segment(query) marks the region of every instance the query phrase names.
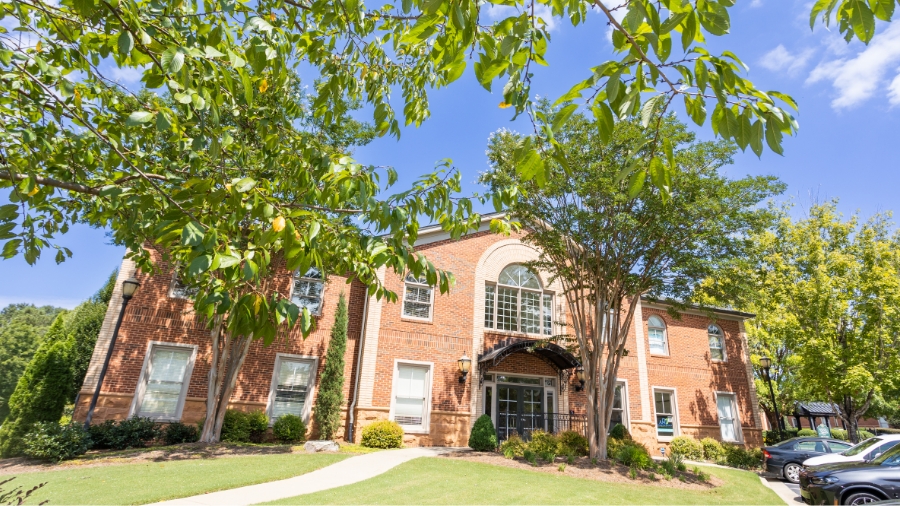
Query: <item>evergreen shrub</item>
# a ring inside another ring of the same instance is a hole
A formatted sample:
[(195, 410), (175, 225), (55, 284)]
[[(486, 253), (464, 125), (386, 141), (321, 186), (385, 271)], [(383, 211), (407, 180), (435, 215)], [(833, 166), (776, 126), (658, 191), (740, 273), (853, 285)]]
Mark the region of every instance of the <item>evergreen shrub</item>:
[(506, 458), (511, 459), (515, 457), (522, 457), (527, 447), (526, 443), (521, 438), (518, 434), (513, 434), (500, 444), (500, 449)]
[(721, 443), (713, 438), (708, 437), (701, 440), (704, 458), (709, 461), (714, 462), (725, 453)]
[(220, 436), (220, 440), (224, 442), (241, 443), (250, 442), (251, 432), (251, 422), (248, 413), (239, 410), (227, 409), (224, 417)]
[(491, 417), (485, 414), (477, 419), (470, 434), (468, 444), (471, 449), (478, 451), (494, 451), (497, 447), (497, 437)]
[(702, 460), (704, 455), (704, 448), (701, 442), (690, 436), (677, 436), (671, 441), (670, 446), (671, 452), (674, 454), (678, 454), (689, 460)]
[(24, 454), (30, 457), (43, 460), (58, 461), (67, 460), (86, 453), (92, 444), (90, 435), (81, 424), (73, 423), (64, 425), (54, 422), (36, 422), (32, 429), (24, 438)]
[(158, 439), (162, 436), (162, 432), (156, 422), (149, 418), (136, 416), (129, 419), (118, 422), (111, 420), (107, 420), (101, 424), (91, 425), (90, 430), (91, 438), (93, 442), (93, 448), (119, 450), (131, 448), (141, 448), (146, 447), (148, 443)]
[(542, 430), (534, 430), (531, 434), (531, 439), (527, 444), (527, 448), (543, 458), (543, 456), (551, 453), (556, 454), (558, 450), (558, 440), (554, 435)]
[(380, 420), (364, 427), (362, 432), (361, 445), (365, 447), (383, 449), (398, 448), (402, 447), (403, 434), (403, 430), (397, 423), (387, 420)]
[(798, 436), (801, 437), (813, 437), (817, 436), (817, 432), (816, 431), (812, 429), (808, 429), (804, 428), (805, 429), (800, 429), (798, 432)]
[(269, 421), (268, 417), (263, 410), (255, 410), (247, 413), (250, 433), (249, 440), (254, 443), (262, 443), (269, 425)]
[(589, 443), (586, 437), (575, 431), (564, 431), (557, 436), (560, 448), (560, 453), (565, 454), (572, 454), (580, 456), (587, 456), (589, 452)]
[(848, 432), (847, 430), (833, 428), (831, 429), (832, 437), (839, 440), (845, 441), (849, 441)]
[(641, 470), (650, 466), (652, 462), (649, 452), (643, 444), (633, 441), (629, 441), (618, 448), (614, 458), (623, 465)]
[(630, 440), (632, 439), (627, 429), (623, 424), (617, 423), (610, 431), (609, 438), (621, 440)]
[(177, 422), (168, 424), (164, 430), (164, 440), (167, 445), (172, 445), (186, 443), (193, 443), (198, 441), (200, 434), (196, 425), (190, 425)]
[(761, 466), (763, 461), (761, 449), (757, 448), (748, 450), (742, 446), (727, 443), (722, 445), (724, 450), (724, 462), (727, 466), (744, 469), (755, 469)]
[(331, 440), (340, 427), (341, 410), (344, 398), (343, 393), (345, 366), (345, 356), (347, 340), (348, 312), (345, 298), (342, 291), (339, 297), (337, 310), (335, 314), (335, 321), (331, 331), (331, 336), (326, 354), (324, 370), (321, 377), (314, 412), (314, 420), (320, 439)]
[(303, 421), (299, 416), (291, 414), (285, 414), (278, 418), (273, 425), (273, 435), (279, 442), (291, 444), (305, 441), (306, 437), (306, 427)]

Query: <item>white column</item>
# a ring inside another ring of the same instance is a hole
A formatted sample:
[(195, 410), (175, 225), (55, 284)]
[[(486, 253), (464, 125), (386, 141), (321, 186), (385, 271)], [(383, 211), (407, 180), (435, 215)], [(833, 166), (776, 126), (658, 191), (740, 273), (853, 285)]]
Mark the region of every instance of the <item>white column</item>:
[(639, 297), (635, 311), (633, 324), (635, 329), (636, 342), (639, 379), (639, 393), (641, 412), (641, 417), (640, 421), (645, 422), (651, 421), (650, 401), (650, 391), (648, 375), (647, 357), (645, 343), (645, 339), (642, 312), (642, 306)]

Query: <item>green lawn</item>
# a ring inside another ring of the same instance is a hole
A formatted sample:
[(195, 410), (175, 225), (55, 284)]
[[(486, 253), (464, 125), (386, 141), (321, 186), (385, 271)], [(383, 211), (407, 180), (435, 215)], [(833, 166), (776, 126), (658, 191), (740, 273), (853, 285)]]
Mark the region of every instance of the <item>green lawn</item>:
[[(349, 454), (323, 454), (285, 454), (197, 459), (148, 463), (112, 465), (20, 474), (8, 486), (21, 485), (28, 488), (42, 482), (47, 482), (46, 486), (39, 490), (29, 502), (34, 504), (47, 500), (51, 504), (143, 504), (287, 478), (303, 474), (348, 458)], [(10, 477), (3, 474), (0, 479)]]
[(419, 458), (403, 464), (380, 476), (352, 485), (282, 500), (271, 504), (722, 504), (783, 504), (776, 494), (762, 485), (757, 475), (746, 471), (714, 468), (703, 468), (726, 482), (724, 486), (708, 491), (687, 491), (659, 486), (610, 483), (479, 463), (438, 458)]

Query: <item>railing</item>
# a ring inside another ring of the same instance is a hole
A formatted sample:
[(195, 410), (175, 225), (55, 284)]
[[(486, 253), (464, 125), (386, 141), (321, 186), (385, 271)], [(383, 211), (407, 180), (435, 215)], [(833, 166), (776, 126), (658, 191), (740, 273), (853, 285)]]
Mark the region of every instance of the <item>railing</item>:
[(586, 415), (581, 415), (558, 413), (537, 413), (520, 415), (505, 413), (498, 413), (496, 432), (499, 441), (503, 441), (516, 434), (526, 440), (530, 440), (533, 430), (541, 430), (551, 433), (558, 433), (568, 431), (575, 431), (585, 436), (587, 424)]

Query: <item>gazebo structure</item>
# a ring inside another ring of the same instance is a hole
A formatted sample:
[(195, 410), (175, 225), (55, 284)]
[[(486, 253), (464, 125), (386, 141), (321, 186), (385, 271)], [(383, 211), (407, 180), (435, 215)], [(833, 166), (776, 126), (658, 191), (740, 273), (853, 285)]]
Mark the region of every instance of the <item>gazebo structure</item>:
[[(846, 429), (846, 425), (840, 417), (840, 408), (835, 404), (820, 402), (796, 402), (793, 416), (796, 422), (796, 427), (802, 428), (801, 419), (807, 419), (810, 428), (814, 430), (817, 426), (817, 419), (822, 418), (829, 429), (836, 428), (836, 422), (840, 420), (841, 428)], [(835, 417), (834, 423), (829, 419)]]

